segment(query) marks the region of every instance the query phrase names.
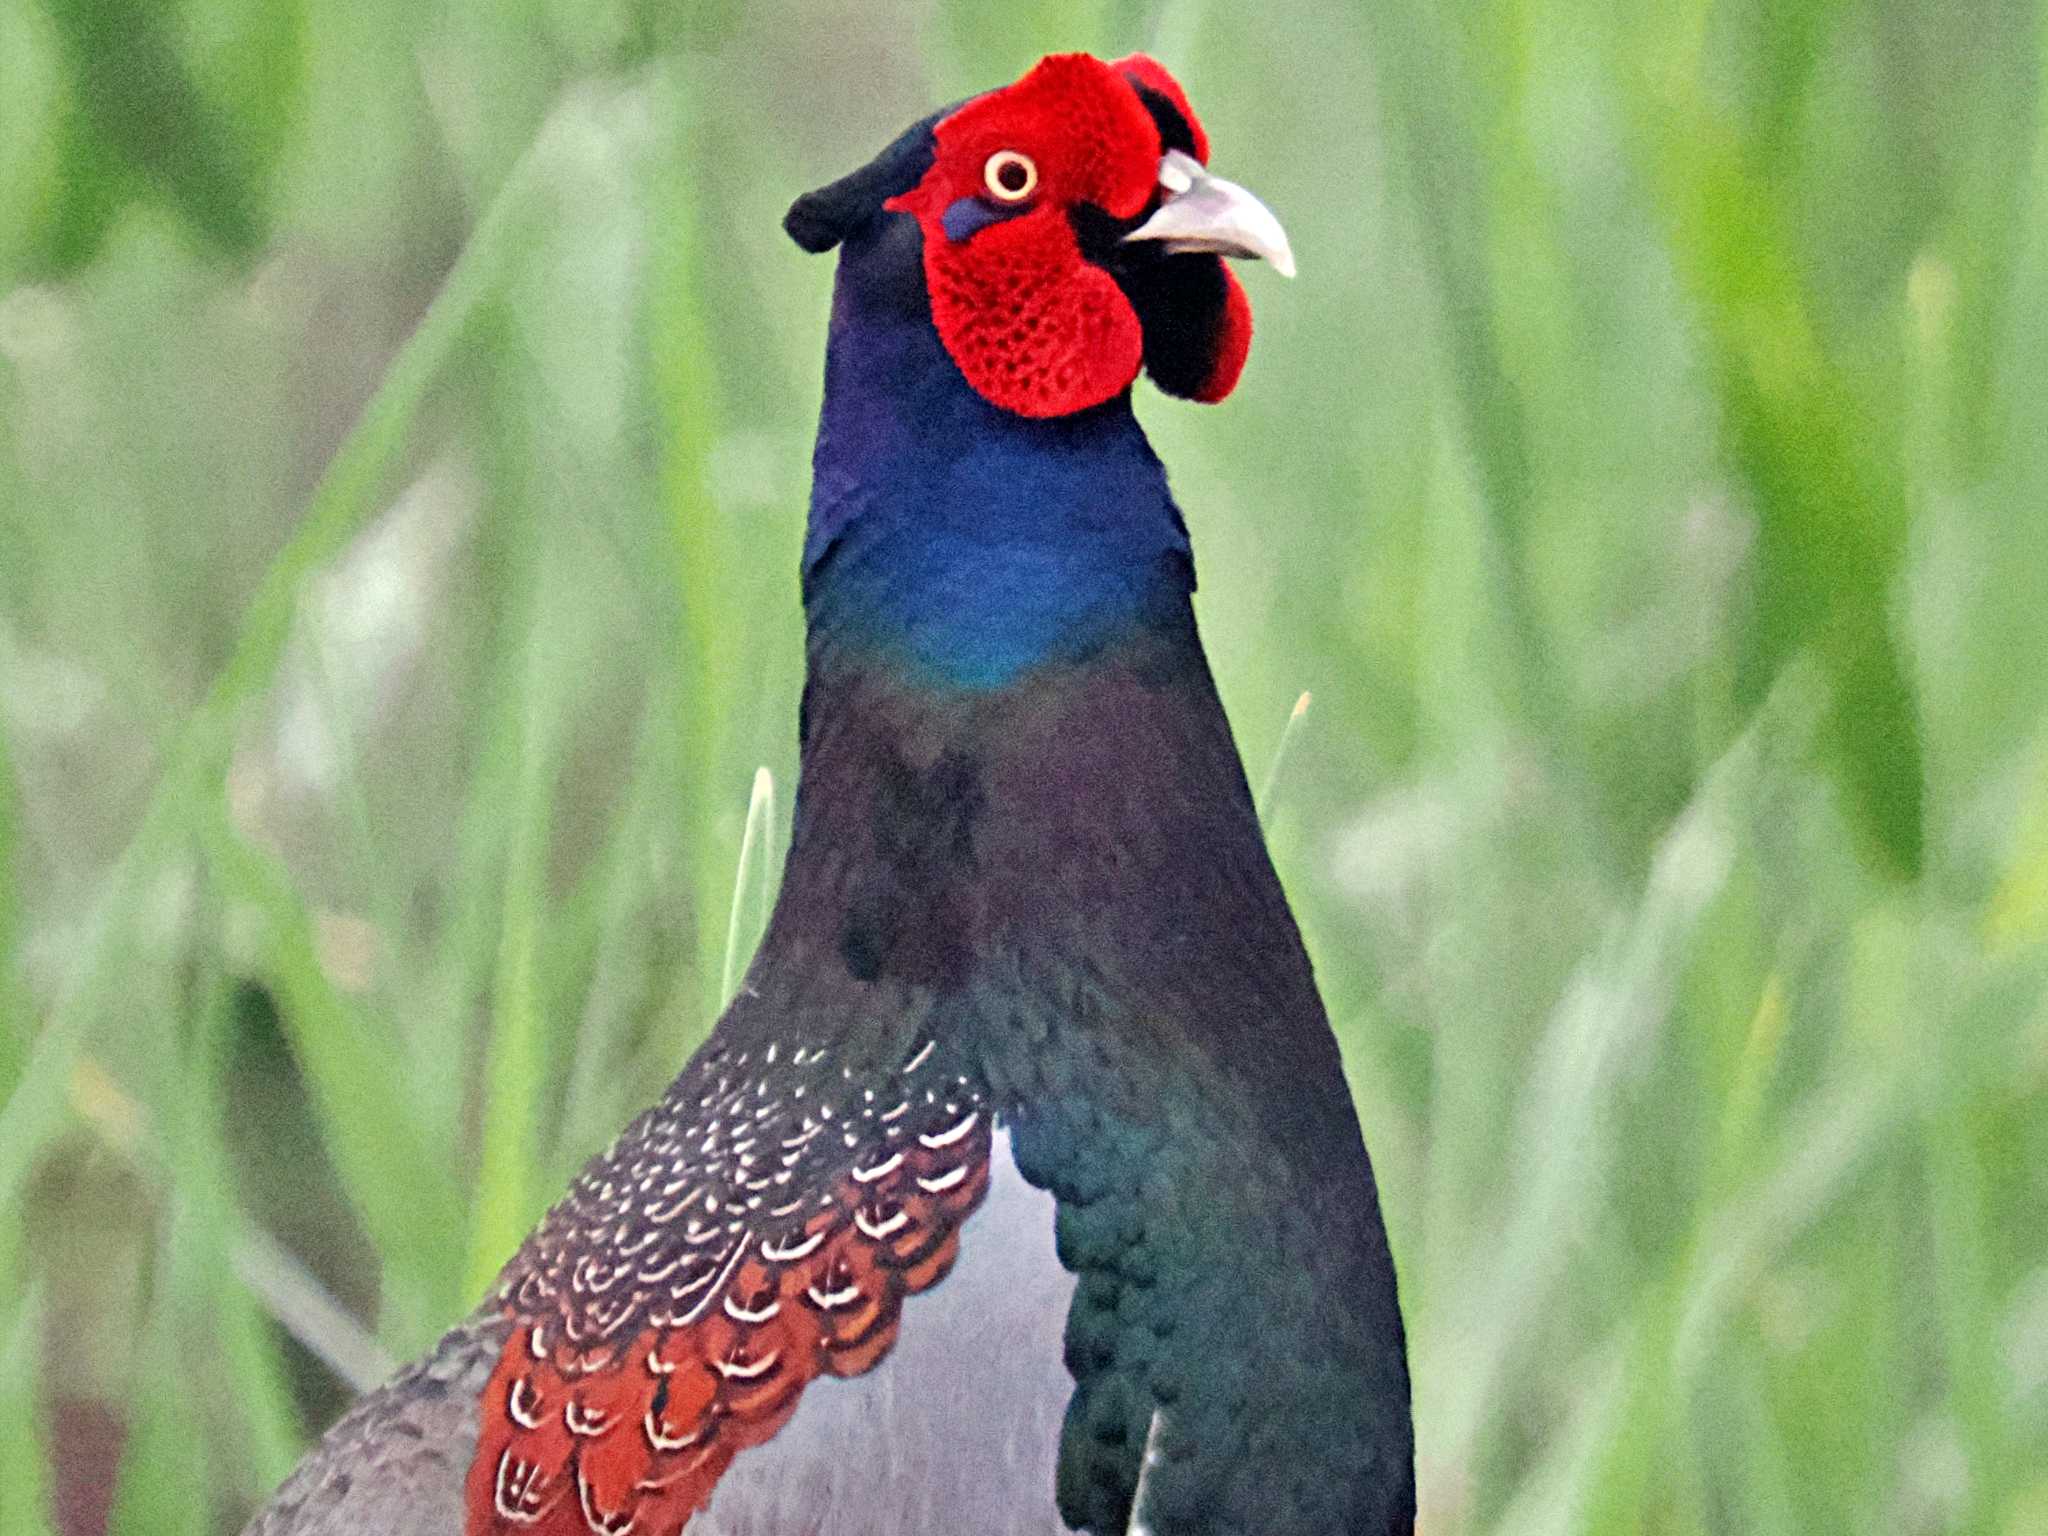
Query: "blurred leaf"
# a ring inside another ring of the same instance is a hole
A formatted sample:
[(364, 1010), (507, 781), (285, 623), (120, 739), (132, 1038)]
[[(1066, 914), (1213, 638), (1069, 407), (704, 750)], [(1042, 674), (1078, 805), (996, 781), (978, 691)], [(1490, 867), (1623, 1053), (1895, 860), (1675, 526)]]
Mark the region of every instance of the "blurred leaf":
[[(166, 1029), (179, 1035), (176, 1091), (166, 1096), (175, 1122), (164, 1129), (171, 1176), (154, 1264), (149, 1271), (149, 1306), (134, 1364), (135, 1379), (160, 1383), (205, 1383), (218, 1346), (209, 1324), (224, 1275), (217, 1270), (223, 1253), (212, 1243), (206, 1192), (193, 1190), (190, 1177), (204, 1157), (199, 1144), (207, 1136), (211, 1067), (217, 1054), (213, 998), (187, 997), (190, 1017), (163, 1020)], [(212, 1393), (192, 1389), (131, 1393), (124, 1404), (125, 1440), (109, 1524), (111, 1536), (132, 1532), (206, 1533), (214, 1527), (217, 1463), (208, 1434)]]
[(156, 1275), (157, 1297), (133, 1364), (136, 1377), (165, 1389), (135, 1394), (109, 1522), (109, 1536), (205, 1536), (216, 1528), (209, 1478), (210, 1466), (202, 1419), (187, 1396), (167, 1388), (187, 1381), (193, 1365), (183, 1345), (189, 1324), (187, 1309), (200, 1282), (195, 1273), (199, 1236), (174, 1217)]
[(0, 1238), (0, 1485), (8, 1489), (8, 1536), (53, 1536), (50, 1505), (39, 1343), (44, 1317), (40, 1291), (22, 1285), (17, 1214), (10, 1208)]
[(248, 157), (258, 193), (266, 192), (302, 118), (307, 37), (303, 0), (206, 0), (181, 6), (186, 32), (184, 54), (191, 61), (195, 89), (213, 106)]
[[(674, 815), (674, 763), (657, 748), (671, 727), (672, 706), (652, 692), (643, 707), (634, 753), (635, 771), (625, 805), (616, 814), (605, 846), (571, 908), (582, 908), (590, 951), (590, 980), (563, 1101), (561, 1131), (548, 1165), (550, 1188), (558, 1187), (639, 1108), (645, 1084), (673, 1072), (676, 1020), (651, 1021), (678, 1013), (678, 976), (687, 973), (691, 950), (677, 924), (663, 917), (682, 871), (667, 868), (680, 830)], [(653, 1065), (643, 1072), (632, 1063), (635, 1044)]]
[(1866, 963), (1899, 1016), (1891, 1034), (1901, 1042), (1906, 1077), (1916, 1102), (1920, 1171), (1926, 1187), (1925, 1220), (1932, 1251), (1933, 1315), (1949, 1370), (1948, 1404), (1969, 1467), (1956, 1505), (1956, 1529), (1986, 1529), (2021, 1482), (2006, 1415), (2016, 1387), (1999, 1340), (2002, 1286), (1993, 1254), (1992, 1182), (1978, 1135), (1964, 1129), (1993, 1122), (1973, 1100), (1985, 1089), (2001, 1098), (2008, 1090), (1995, 1074), (1985, 1074), (1981, 1046), (1966, 1023), (1972, 1000), (1954, 987), (1954, 970), (1935, 934), (1916, 930), (1917, 911), (1892, 903), (1866, 915), (1859, 947), (1873, 957)]
[[(9, 750), (4, 715), (0, 715), (0, 1102), (12, 1094), (25, 1069), (34, 1032), (28, 997), (19, 972), (23, 929), (20, 894), (25, 884), (19, 865), (21, 817), (19, 788)], [(0, 638), (0, 655), (5, 655), (5, 640)]]
[[(234, 1272), (233, 1257), (239, 1225), (234, 1181), (220, 1136), (229, 1116), (222, 1073), (232, 1029), (233, 990), (222, 975), (208, 976), (194, 997), (190, 1034), (179, 1064), (184, 1080), (169, 1100), (174, 1112), (163, 1139), (173, 1228), (174, 1255), (161, 1278), (167, 1295), (158, 1301), (174, 1310), (186, 1378), (201, 1378), (212, 1369), (233, 1383), (232, 1394), (219, 1394), (231, 1424), (200, 1414), (210, 1440), (211, 1483), (253, 1498), (277, 1484), (296, 1460), (302, 1440), (274, 1331)], [(231, 1481), (220, 1469), (233, 1464), (240, 1475)]]
[(182, 57), (178, 14), (143, 0), (43, 0), (57, 26), (70, 81), (82, 120), (65, 163), (75, 186), (85, 189), (82, 205), (101, 215), (63, 220), (75, 230), (57, 254), (59, 261), (82, 259), (96, 243), (114, 203), (113, 184), (125, 171), (133, 173), (208, 242), (233, 259), (247, 258), (262, 240), (263, 203), (260, 162), (239, 132), (240, 124), (200, 92)]
[[(1412, 206), (1440, 360), (1451, 387), (1449, 452), (1465, 456), (1486, 536), (1466, 559), (1486, 628), (1498, 637), (1499, 664), (1489, 668), (1488, 688), (1500, 692), (1513, 725), (1555, 753), (1554, 769), (1578, 779), (1593, 777), (1573, 697), (1530, 582), (1531, 519), (1537, 508), (1538, 466), (1530, 406), (1521, 386), (1545, 387), (1549, 348), (1533, 349), (1525, 369), (1514, 349), (1512, 274), (1520, 274), (1548, 232), (1535, 210), (1540, 173), (1524, 130), (1534, 29), (1526, 4), (1463, 12), (1416, 0), (1393, 0), (1368, 12), (1380, 53), (1381, 115), (1401, 193)], [(1459, 646), (1470, 644), (1471, 627), (1456, 626)]]
[(530, 196), (529, 177), (515, 174), (493, 202), (407, 344), (393, 360), (358, 423), (333, 456), (290, 539), (270, 566), (243, 616), (232, 652), (172, 744), (148, 807), (111, 873), (18, 1089), (0, 1108), (0, 1207), (16, 1197), (45, 1128), (61, 1121), (66, 1083), (86, 1033), (120, 983), (111, 960), (131, 932), (146, 889), (183, 836), (213, 828), (218, 796), (242, 712), (271, 685), (290, 636), (304, 579), (347, 544), (371, 516), (426, 394), (488, 295), (495, 291)]
[(68, 95), (58, 109), (52, 135), (56, 164), (53, 176), (43, 184), (40, 196), (25, 210), (31, 216), (24, 239), (24, 264), (35, 274), (62, 277), (79, 269), (96, 257), (122, 206), (135, 193), (134, 179), (122, 163), (108, 155), (82, 109)]
[[(1697, 793), (1657, 848), (1647, 882), (1630, 911), (1614, 916), (1598, 948), (1578, 967), (1520, 1076), (1514, 1109), (1515, 1185), (1489, 1263), (1469, 1277), (1476, 1293), (1461, 1310), (1486, 1326), (1460, 1342), (1459, 1370), (1430, 1389), (1451, 1456), (1469, 1458), (1496, 1411), (1494, 1388), (1528, 1334), (1541, 1325), (1578, 1249), (1612, 1195), (1620, 1151), (1610, 1133), (1615, 1100), (1634, 1060), (1657, 1048), (1674, 1004), (1674, 977), (1735, 864), (1741, 815), (1784, 780), (1787, 760), (1810, 732), (1811, 694), (1793, 678), (1780, 688), (1755, 723), (1705, 776)], [(1670, 1332), (1661, 1302), (1645, 1315), (1655, 1335)]]
[(655, 258), (649, 302), (653, 365), (652, 394), (661, 414), (658, 442), (658, 492), (668, 520), (680, 659), (690, 687), (676, 700), (680, 713), (673, 738), (688, 778), (684, 813), (700, 833), (691, 846), (695, 957), (703, 1025), (715, 1015), (724, 936), (715, 918), (723, 909), (736, 847), (710, 835), (728, 801), (721, 774), (731, 750), (731, 712), (738, 703), (727, 681), (738, 676), (742, 632), (721, 609), (721, 596), (732, 589), (734, 568), (746, 557), (714, 498), (709, 472), (711, 451), (725, 421), (718, 352), (706, 327), (704, 273), (711, 244), (696, 183), (703, 171), (692, 126), (704, 108), (697, 100), (695, 82), (676, 81), (663, 98), (673, 123), (673, 171), (663, 178), (651, 219)]
[[(484, 468), (495, 516), (489, 564), (497, 633), (485, 686), (493, 702), (479, 725), (477, 783), (490, 789), (486, 808), (502, 828), (488, 1038), (483, 1048), (478, 1165), (468, 1252), (470, 1285), (483, 1287), (515, 1249), (554, 1193), (540, 1178), (559, 1123), (580, 1010), (559, 966), (571, 951), (557, 886), (564, 883), (576, 830), (561, 821), (568, 733), (589, 712), (604, 708), (609, 644), (598, 590), (615, 577), (621, 598), (663, 615), (672, 600), (660, 574), (621, 554), (619, 541), (651, 525), (652, 487), (625, 435), (636, 371), (629, 368), (644, 227), (641, 198), (654, 126), (644, 88), (588, 91), (563, 104), (537, 168), (546, 208), (497, 314), (487, 350), (494, 360), (485, 407), (502, 429)], [(627, 667), (620, 700), (645, 691), (635, 667)], [(638, 711), (623, 707), (621, 731)]]
[(2001, 372), (2009, 367), (2008, 319), (2019, 292), (2015, 283), (2039, 171), (2048, 164), (2048, 97), (2040, 88), (2048, 47), (2013, 47), (2008, 40), (2043, 26), (2039, 7), (2022, 0), (1992, 5), (1973, 27), (1957, 27), (1942, 0), (1919, 0), (1884, 35), (1893, 50), (1887, 61), (1909, 84), (1898, 94), (1930, 162), (1923, 174), (1937, 203), (1932, 243), (1956, 281), (1955, 311), (1948, 355), (1955, 379), (1946, 422), (1952, 458), (1966, 483), (1990, 475), (2007, 405), (1996, 394)]
[(1777, 1156), (1718, 1209), (1703, 1212), (1697, 1248), (1674, 1344), (1674, 1380), (1680, 1393), (1695, 1388), (1721, 1357), (1724, 1334), (1747, 1301), (1754, 1279), (1826, 1213), (1894, 1140), (1899, 1131), (1901, 1085), (1899, 1081), (1847, 1076), (1793, 1108), (1777, 1138)]
[[(536, 1188), (540, 1154), (537, 1125), (546, 1088), (545, 987), (541, 971), (547, 852), (553, 825), (552, 799), (558, 765), (556, 718), (540, 711), (539, 701), (560, 695), (546, 684), (548, 625), (531, 621), (526, 642), (509, 655), (503, 690), (506, 716), (493, 747), (508, 756), (512, 782), (508, 797), (510, 835), (502, 878), (497, 956), (484, 1078), (481, 1142), (468, 1249), (467, 1288), (480, 1293), (518, 1247), (546, 1200)], [(528, 551), (525, 613), (539, 619), (537, 541)]]
[(2023, 798), (2012, 841), (2009, 866), (1994, 890), (1984, 918), (1985, 939), (1992, 952), (2004, 955), (2048, 940), (2048, 754), (2043, 754), (2034, 769), (2032, 791)]
[(1484, 25), (1476, 14), (1463, 15), (1415, 0), (1395, 0), (1371, 13), (1386, 62), (1380, 73), (1390, 136), (1399, 150), (1442, 312), (1441, 329), (1487, 508), (1506, 549), (1518, 552), (1532, 481), (1526, 414), (1500, 355), (1489, 261), (1499, 236), (1489, 194), (1499, 160), (1522, 157), (1504, 110), (1512, 84), (1511, 42), (1503, 29)]
[(1619, 1331), (1621, 1356), (1606, 1395), (1611, 1405), (1603, 1441), (1587, 1450), (1574, 1470), (1579, 1474), (1567, 1490), (1551, 1490), (1547, 1503), (1559, 1530), (1640, 1528), (1651, 1520), (1656, 1487), (1666, 1474), (1658, 1449), (1668, 1439), (1676, 1405), (1670, 1385), (1671, 1342), (1677, 1318), (1676, 1285), (1669, 1282), (1646, 1284), (1638, 1295), (1633, 1315)]
[(58, 67), (53, 31), (44, 12), (32, 5), (0, 6), (0, 279), (21, 267), (39, 265), (39, 247), (68, 186), (62, 178), (61, 126), (68, 108)]
[(671, 48), (710, 55), (731, 43), (739, 32), (747, 9), (744, 0), (703, 0), (688, 6), (677, 6), (665, 0), (630, 0), (633, 38), (639, 47), (650, 49)]
[[(299, 1259), (261, 1229), (245, 1224), (234, 1240), (234, 1270), (240, 1282), (271, 1316), (351, 1392), (358, 1395), (374, 1390), (392, 1376), (398, 1364), (358, 1320), (342, 1308)], [(273, 1369), (276, 1338), (247, 1312), (248, 1325), (233, 1353), (237, 1380)], [(280, 1413), (276, 1422), (286, 1425), (295, 1422)], [(264, 1487), (274, 1485), (285, 1469), (281, 1469)]]
[(309, 912), (275, 861), (243, 843), (221, 814), (209, 843), (212, 871), (226, 897), (259, 913), (265, 925), (259, 952), (262, 978), (280, 1000), (280, 1015), (320, 1116), (324, 1135), (353, 1203), (385, 1258), (388, 1301), (396, 1308), (385, 1335), (415, 1346), (430, 1340), (463, 1299), (457, 1291), (463, 1224), (459, 1199), (447, 1176), (437, 1177), (433, 1141), (416, 1121), (403, 1053), (384, 1020), (358, 1006), (335, 988), (320, 963)]
[(1110, 0), (944, 0), (938, 9), (927, 52), (940, 97), (948, 101), (988, 89), (1021, 75), (1038, 57), (1051, 52), (1081, 50), (1112, 57), (1114, 51), (1107, 24), (1114, 7)]
[[(1833, 688), (1827, 757), (1847, 790), (1848, 807), (1884, 869), (1910, 880), (1922, 869), (1924, 782), (1918, 720), (1891, 625), (1907, 521), (1899, 455), (1882, 441), (1842, 360), (1830, 355), (1809, 311), (1779, 166), (1762, 172), (1763, 148), (1707, 93), (1698, 54), (1705, 10), (1697, 5), (1681, 28), (1643, 35), (1636, 65), (1651, 88), (1631, 100), (1638, 142), (1668, 217), (1676, 261), (1700, 308), (1708, 351), (1728, 416), (1732, 455), (1750, 492), (1759, 524), (1761, 588), (1754, 638), (1738, 686), (1753, 704), (1799, 648), (1811, 645), (1823, 659)], [(1793, 91), (1804, 75), (1795, 69), (1774, 82), (1780, 91)]]
[(75, 1010), (68, 1023), (61, 1018), (46, 1025), (35, 1037), (25, 1064), (0, 1103), (0, 1211), (18, 1210), (33, 1170), (57, 1136), (69, 1123), (68, 1078), (84, 1036), (84, 1013)]

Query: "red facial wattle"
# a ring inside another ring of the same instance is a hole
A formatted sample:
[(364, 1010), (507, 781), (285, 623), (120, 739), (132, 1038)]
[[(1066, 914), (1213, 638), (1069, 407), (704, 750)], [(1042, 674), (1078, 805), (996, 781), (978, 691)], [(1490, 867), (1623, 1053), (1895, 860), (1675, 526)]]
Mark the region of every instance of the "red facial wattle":
[(926, 224), (925, 270), (934, 322), (951, 356), (969, 383), (994, 404), (1028, 417), (1062, 416), (1110, 398), (1128, 386), (1143, 364), (1144, 338), (1137, 316), (1110, 273), (1082, 258), (1077, 238), (1062, 212), (1051, 208), (998, 222), (956, 246), (932, 218)]
[[(1206, 159), (1208, 141), (1180, 86), (1158, 62), (1139, 54), (1109, 65), (1084, 54), (1048, 57), (1011, 87), (976, 98), (934, 126), (934, 161), (917, 186), (885, 205), (916, 217), (923, 233), (923, 262), (934, 326), (966, 381), (989, 402), (1026, 417), (1055, 417), (1086, 409), (1124, 392), (1143, 368), (1168, 392), (1203, 401), (1221, 400), (1234, 388), (1248, 354), (1252, 320), (1244, 291), (1217, 255), (1160, 255), (1151, 266), (1115, 275), (1084, 252), (1071, 215), (1082, 207), (1118, 223), (1134, 223), (1156, 202), (1162, 154), (1171, 148)], [(1007, 152), (1027, 158), (1036, 172), (1031, 192), (1010, 202), (1011, 190), (993, 180), (992, 157)]]
[(1253, 326), (1249, 299), (1236, 275), (1225, 265), (1221, 268), (1227, 294), (1217, 324), (1209, 371), (1191, 397), (1204, 403), (1216, 403), (1227, 397), (1236, 386), (1248, 358)]

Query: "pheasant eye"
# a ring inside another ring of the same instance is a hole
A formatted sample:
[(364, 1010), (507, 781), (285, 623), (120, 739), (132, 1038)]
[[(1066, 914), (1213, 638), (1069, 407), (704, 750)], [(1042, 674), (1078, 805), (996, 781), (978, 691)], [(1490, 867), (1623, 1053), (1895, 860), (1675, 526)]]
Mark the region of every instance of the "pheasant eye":
[(1001, 150), (990, 156), (984, 166), (984, 178), (988, 191), (998, 200), (1011, 203), (1020, 202), (1029, 197), (1036, 188), (1038, 175), (1035, 163), (1027, 156), (1014, 150)]

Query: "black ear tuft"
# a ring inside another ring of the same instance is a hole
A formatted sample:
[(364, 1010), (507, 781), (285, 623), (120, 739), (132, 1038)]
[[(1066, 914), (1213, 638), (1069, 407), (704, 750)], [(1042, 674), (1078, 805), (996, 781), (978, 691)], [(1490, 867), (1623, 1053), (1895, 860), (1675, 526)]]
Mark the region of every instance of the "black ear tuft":
[(833, 195), (841, 184), (836, 184), (802, 195), (792, 203), (783, 220), (783, 229), (799, 247), (813, 254), (826, 252), (838, 244), (848, 232), (844, 209), (837, 206)]
[(882, 213), (884, 202), (915, 187), (929, 169), (935, 155), (932, 126), (958, 108), (956, 103), (915, 124), (868, 164), (842, 178), (797, 198), (783, 219), (784, 229), (802, 249), (816, 254), (829, 250)]
[(1135, 75), (1126, 75), (1126, 79), (1136, 90), (1159, 132), (1163, 149), (1177, 151), (1197, 157), (1196, 139), (1192, 128), (1177, 106), (1164, 94)]

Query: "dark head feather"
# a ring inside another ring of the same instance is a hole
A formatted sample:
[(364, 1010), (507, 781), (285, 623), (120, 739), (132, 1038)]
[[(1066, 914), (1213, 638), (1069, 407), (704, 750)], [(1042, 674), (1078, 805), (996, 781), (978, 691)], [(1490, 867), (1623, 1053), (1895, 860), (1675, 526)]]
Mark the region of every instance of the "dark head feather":
[(829, 184), (796, 198), (782, 221), (786, 232), (802, 249), (815, 254), (832, 249), (883, 212), (884, 202), (915, 187), (931, 166), (935, 152), (932, 128), (964, 103), (956, 103), (934, 113), (912, 126), (867, 164)]
[(1133, 78), (1132, 83), (1159, 132), (1163, 149), (1175, 150), (1202, 159), (1200, 143), (1194, 129), (1181, 109), (1167, 94), (1142, 80)]

